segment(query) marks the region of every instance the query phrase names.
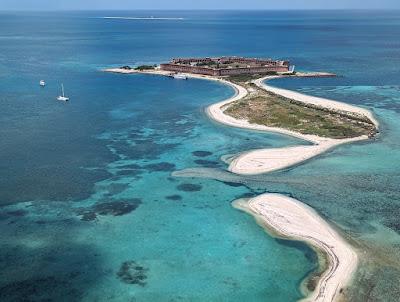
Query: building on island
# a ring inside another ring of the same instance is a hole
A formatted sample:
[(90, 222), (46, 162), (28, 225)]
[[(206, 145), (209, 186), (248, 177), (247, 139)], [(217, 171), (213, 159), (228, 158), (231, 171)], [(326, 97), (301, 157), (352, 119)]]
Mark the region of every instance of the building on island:
[(268, 59), (247, 58), (241, 57), (222, 57), (218, 58), (177, 58), (173, 59), (168, 63), (160, 64), (160, 69), (165, 71), (208, 75), (213, 76), (225, 76), (247, 74), (260, 74), (274, 72), (289, 72), (290, 65), (288, 61), (284, 61)]

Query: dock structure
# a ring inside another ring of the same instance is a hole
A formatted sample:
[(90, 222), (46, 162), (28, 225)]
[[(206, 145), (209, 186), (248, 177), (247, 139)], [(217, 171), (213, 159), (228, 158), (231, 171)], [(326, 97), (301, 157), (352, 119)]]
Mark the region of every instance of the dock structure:
[(173, 59), (168, 63), (160, 64), (160, 69), (165, 71), (185, 73), (199, 74), (213, 76), (228, 76), (246, 74), (264, 74), (273, 72), (280, 73), (290, 72), (290, 65), (289, 61), (265, 59), (238, 57), (227, 57), (211, 58), (207, 57), (205, 58), (177, 58)]

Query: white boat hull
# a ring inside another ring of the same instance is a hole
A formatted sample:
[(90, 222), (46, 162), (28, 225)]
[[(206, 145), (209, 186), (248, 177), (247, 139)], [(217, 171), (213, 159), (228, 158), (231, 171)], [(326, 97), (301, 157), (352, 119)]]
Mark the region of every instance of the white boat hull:
[(69, 101), (69, 98), (65, 96), (64, 91), (64, 87), (62, 83), (61, 85), (62, 91), (62, 95), (57, 97), (57, 100), (60, 101), (65, 101), (63, 102)]
[(59, 101), (69, 101), (69, 98), (67, 97), (62, 96), (58, 96), (57, 99)]
[(185, 75), (181, 74), (177, 74), (173, 75), (173, 78), (176, 79), (186, 80), (189, 78)]

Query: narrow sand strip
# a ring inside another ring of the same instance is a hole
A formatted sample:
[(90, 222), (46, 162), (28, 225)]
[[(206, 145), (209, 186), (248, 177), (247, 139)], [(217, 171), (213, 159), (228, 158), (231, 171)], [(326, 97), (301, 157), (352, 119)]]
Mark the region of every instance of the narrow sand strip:
[(184, 20), (184, 18), (180, 17), (129, 17), (111, 16), (106, 16), (104, 17), (99, 17), (97, 18), (104, 19), (112, 19), (129, 20)]
[(321, 154), (334, 147), (347, 142), (353, 142), (357, 140), (367, 139), (363, 137), (362, 138), (343, 140), (332, 140), (322, 141), (316, 145), (287, 147), (280, 148), (262, 149), (254, 150), (242, 153), (240, 155), (233, 159), (228, 168), (231, 172), (242, 175), (253, 175), (266, 173), (275, 171), (301, 163)]
[(350, 281), (357, 267), (358, 259), (357, 254), (347, 242), (325, 221), (310, 207), (292, 198), (278, 194), (264, 194), (248, 200), (239, 200), (234, 202), (234, 206), (247, 212), (255, 216), (257, 220), (266, 225), (278, 234), (287, 238), (304, 241), (322, 251), (327, 255), (329, 262), (328, 267), (321, 277), (315, 289), (311, 295), (307, 297), (304, 301), (322, 302), (328, 302), (337, 301), (342, 291)]

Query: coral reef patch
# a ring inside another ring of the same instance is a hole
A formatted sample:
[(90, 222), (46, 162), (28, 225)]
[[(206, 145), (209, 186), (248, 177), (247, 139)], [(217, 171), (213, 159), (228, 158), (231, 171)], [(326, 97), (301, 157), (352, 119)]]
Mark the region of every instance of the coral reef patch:
[(143, 287), (147, 284), (146, 283), (148, 269), (138, 264), (134, 261), (127, 261), (122, 263), (120, 268), (118, 272), (117, 271), (117, 276), (123, 283), (130, 284), (135, 284)]
[(192, 152), (193, 155), (197, 157), (206, 157), (212, 155), (213, 153), (208, 151), (204, 151), (198, 150), (200, 151), (196, 151)]
[(100, 202), (95, 204), (89, 208), (79, 208), (77, 211), (78, 216), (81, 216), (81, 221), (92, 221), (96, 219), (98, 215), (105, 216), (120, 216), (128, 214), (137, 209), (142, 202), (141, 198), (135, 198), (127, 200), (123, 200), (104, 202)]
[(178, 201), (182, 200), (182, 196), (177, 194), (173, 195), (166, 196), (166, 199), (174, 201)]
[(186, 183), (180, 185), (178, 185), (177, 188), (179, 191), (190, 192), (200, 191), (202, 188), (202, 186), (201, 185)]

